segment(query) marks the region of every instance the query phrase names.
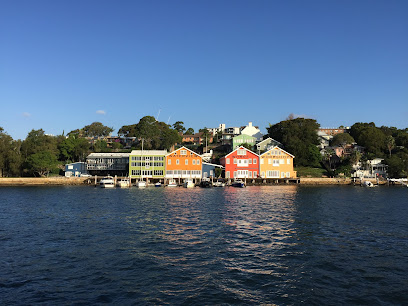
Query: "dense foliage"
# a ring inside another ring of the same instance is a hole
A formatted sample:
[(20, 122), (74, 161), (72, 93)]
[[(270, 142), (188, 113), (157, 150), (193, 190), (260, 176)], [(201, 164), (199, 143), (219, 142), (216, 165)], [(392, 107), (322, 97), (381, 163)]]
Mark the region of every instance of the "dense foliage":
[(296, 166), (311, 166), (313, 167), (318, 166), (321, 159), (321, 155), (317, 147), (319, 143), (317, 132), (319, 128), (319, 124), (314, 119), (296, 118), (282, 121), (274, 125), (271, 125), (267, 128), (268, 136), (282, 143), (287, 151), (296, 156), (295, 160)]

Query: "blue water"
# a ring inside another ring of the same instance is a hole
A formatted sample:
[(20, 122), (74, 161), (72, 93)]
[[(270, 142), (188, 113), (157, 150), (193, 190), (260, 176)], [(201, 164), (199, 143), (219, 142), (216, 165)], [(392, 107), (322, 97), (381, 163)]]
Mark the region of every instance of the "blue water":
[(104, 189), (89, 187), (0, 187), (0, 301), (2, 305), (27, 304), (58, 305), (72, 304), (161, 305), (229, 305), (271, 304), (284, 305), (408, 305), (408, 188), (388, 187), (367, 188), (355, 187), (256, 186), (243, 189), (229, 188), (202, 189), (198, 188)]

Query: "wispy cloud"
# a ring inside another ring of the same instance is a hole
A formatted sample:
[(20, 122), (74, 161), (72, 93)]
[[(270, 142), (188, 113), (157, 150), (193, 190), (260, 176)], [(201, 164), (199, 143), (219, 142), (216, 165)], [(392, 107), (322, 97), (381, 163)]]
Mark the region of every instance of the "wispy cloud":
[(102, 110), (97, 110), (96, 113), (102, 115), (106, 115), (106, 111)]
[(27, 118), (32, 116), (31, 115), (31, 114), (27, 112), (23, 112), (22, 115), (22, 116)]

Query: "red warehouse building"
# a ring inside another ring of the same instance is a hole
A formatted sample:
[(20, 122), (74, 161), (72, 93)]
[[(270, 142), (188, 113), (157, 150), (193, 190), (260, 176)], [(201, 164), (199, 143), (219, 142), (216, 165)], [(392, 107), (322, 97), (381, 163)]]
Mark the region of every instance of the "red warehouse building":
[(225, 156), (220, 159), (220, 163), (225, 167), (225, 177), (234, 179), (239, 178), (257, 178), (259, 175), (259, 156), (255, 153), (241, 146), (236, 149), (232, 152)]

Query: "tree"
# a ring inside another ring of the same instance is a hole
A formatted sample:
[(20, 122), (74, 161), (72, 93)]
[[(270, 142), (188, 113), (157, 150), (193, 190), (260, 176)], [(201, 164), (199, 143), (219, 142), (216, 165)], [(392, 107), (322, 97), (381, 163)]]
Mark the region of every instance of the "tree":
[(21, 164), (21, 154), (20, 149), (21, 145), (21, 141), (14, 141), (11, 136), (6, 133), (3, 128), (0, 127), (0, 177), (5, 176), (16, 176), (20, 174)]
[(186, 129), (184, 126), (184, 122), (180, 121), (178, 121), (173, 124), (173, 129), (177, 130), (177, 132), (182, 133), (183, 133), (187, 130)]
[(317, 133), (319, 125), (314, 119), (297, 118), (295, 119), (282, 121), (274, 125), (270, 125), (267, 129), (269, 136), (270, 137), (280, 142), (285, 146), (285, 150), (295, 155), (295, 162), (297, 166), (308, 166), (317, 165), (318, 161), (320, 158), (320, 154), (316, 146), (319, 144)]
[(346, 133), (339, 133), (341, 134), (336, 134), (331, 141), (331, 145), (334, 146), (340, 146), (344, 148), (345, 145), (356, 143), (353, 137), (350, 134)]
[(248, 143), (244, 143), (239, 146), (242, 146), (250, 150), (253, 150), (254, 148), (254, 146)]
[(105, 126), (102, 123), (98, 122), (94, 122), (91, 124), (86, 126), (82, 129), (83, 135), (83, 136), (90, 137), (105, 137), (110, 135), (114, 130), (113, 128)]
[(140, 140), (144, 139), (144, 149), (169, 149), (176, 143), (181, 141), (182, 137), (179, 135), (177, 130), (173, 129), (168, 125), (166, 123), (157, 121), (154, 117), (150, 116), (146, 116), (140, 119), (139, 123), (133, 125), (123, 126), (119, 131), (121, 135), (128, 137), (136, 137)]
[(33, 130), (29, 132), (26, 138), (23, 142), (21, 146), (22, 156), (25, 162), (29, 156), (33, 154), (45, 151), (48, 151), (55, 155), (59, 154), (57, 138), (52, 136), (46, 135), (42, 129), (37, 130)]
[(43, 151), (41, 152), (35, 153), (29, 156), (27, 160), (27, 164), (28, 164), (30, 171), (31, 169), (34, 173), (38, 173), (41, 177), (42, 176), (48, 175), (50, 171), (56, 168), (58, 162), (57, 161), (56, 155), (49, 151)]
[(391, 157), (391, 153), (392, 151), (395, 147), (395, 139), (390, 135), (386, 137), (386, 146), (389, 152), (389, 156)]
[(191, 128), (188, 128), (184, 134), (185, 135), (193, 135), (195, 133), (193, 128), (189, 127)]
[(60, 153), (60, 160), (65, 161), (81, 161), (85, 160), (85, 157), (89, 151), (90, 143), (85, 139), (74, 136), (70, 136), (63, 140), (58, 146)]
[(386, 134), (372, 122), (370, 123), (356, 123), (352, 126), (350, 130), (350, 134), (355, 140), (358, 144), (365, 147), (367, 153), (372, 153), (377, 156), (382, 156), (386, 149)]

